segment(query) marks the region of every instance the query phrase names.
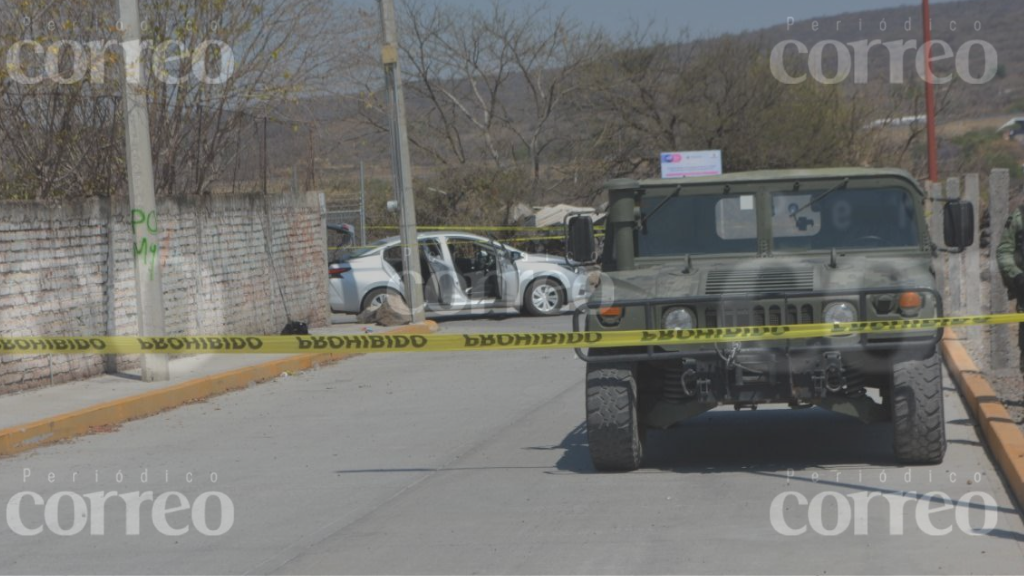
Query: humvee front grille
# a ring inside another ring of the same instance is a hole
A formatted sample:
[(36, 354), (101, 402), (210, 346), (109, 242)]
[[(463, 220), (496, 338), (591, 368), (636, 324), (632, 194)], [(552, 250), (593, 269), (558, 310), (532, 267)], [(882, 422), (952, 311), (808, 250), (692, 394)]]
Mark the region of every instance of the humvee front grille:
[[(803, 324), (814, 324), (814, 308), (809, 304), (802, 305), (775, 303), (768, 304), (732, 303), (724, 303), (719, 307), (707, 307), (704, 312), (704, 326), (709, 328), (724, 327), (768, 326)], [(783, 318), (783, 309), (786, 310)]]
[(793, 270), (785, 269), (761, 270), (719, 270), (710, 272), (707, 277), (706, 284), (706, 293), (710, 295), (753, 293), (811, 292), (814, 287), (814, 269)]

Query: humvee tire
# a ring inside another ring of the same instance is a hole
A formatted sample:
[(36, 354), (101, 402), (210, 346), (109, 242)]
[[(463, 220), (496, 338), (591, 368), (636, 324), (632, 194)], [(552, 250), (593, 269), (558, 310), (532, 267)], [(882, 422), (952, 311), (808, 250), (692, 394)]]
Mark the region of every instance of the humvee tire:
[(587, 364), (586, 391), (587, 432), (591, 459), (596, 470), (604, 472), (617, 471), (631, 471), (639, 468), (642, 460), (642, 431), (638, 418), (636, 381), (633, 367), (629, 364)]
[(902, 362), (894, 365), (891, 397), (892, 417), (894, 429), (894, 451), (898, 462), (908, 464), (936, 464), (942, 462), (946, 448), (945, 425), (942, 388), (941, 356), (937, 353), (927, 359)]

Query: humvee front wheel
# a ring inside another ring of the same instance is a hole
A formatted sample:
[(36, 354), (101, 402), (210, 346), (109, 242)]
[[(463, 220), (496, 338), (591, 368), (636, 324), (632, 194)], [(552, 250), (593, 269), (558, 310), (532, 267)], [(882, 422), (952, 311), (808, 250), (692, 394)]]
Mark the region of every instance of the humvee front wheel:
[(942, 387), (941, 356), (937, 353), (927, 359), (895, 363), (890, 403), (894, 428), (894, 451), (898, 462), (908, 464), (934, 464), (942, 462), (946, 448), (945, 426)]
[(592, 462), (597, 471), (631, 471), (639, 468), (642, 458), (642, 431), (637, 414), (637, 387), (633, 367), (628, 364), (587, 365), (586, 392), (587, 432)]

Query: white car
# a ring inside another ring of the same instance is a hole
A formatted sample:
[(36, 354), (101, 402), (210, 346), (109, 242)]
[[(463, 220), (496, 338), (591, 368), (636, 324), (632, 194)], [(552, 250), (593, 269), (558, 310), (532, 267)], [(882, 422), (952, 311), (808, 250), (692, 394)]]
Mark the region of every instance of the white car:
[[(561, 257), (528, 253), (480, 236), (464, 233), (431, 232), (418, 235), (418, 247), (427, 309), (433, 311), (461, 311), (514, 308), (535, 315), (557, 315), (567, 303), (585, 301), (588, 294), (587, 271)], [(399, 238), (392, 237), (358, 250), (329, 266), (330, 287), (329, 298), (332, 312), (353, 314), (381, 305), (389, 292), (405, 295), (402, 277), (402, 249)]]

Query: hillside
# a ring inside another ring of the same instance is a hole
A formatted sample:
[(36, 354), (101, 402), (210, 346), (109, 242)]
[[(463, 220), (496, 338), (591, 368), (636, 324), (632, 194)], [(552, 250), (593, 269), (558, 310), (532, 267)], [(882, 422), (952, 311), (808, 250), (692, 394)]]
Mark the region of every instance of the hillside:
[[(972, 41), (983, 41), (992, 45), (998, 57), (999, 74), (992, 82), (982, 85), (960, 84), (955, 91), (955, 104), (947, 113), (947, 120), (1024, 112), (1024, 39), (1020, 31), (1024, 23), (1024, 3), (1017, 0), (961, 0), (956, 2), (932, 3), (933, 38), (949, 43), (955, 51)], [(831, 40), (846, 44), (865, 40), (886, 42), (916, 40), (920, 46), (922, 35), (920, 3), (892, 9), (845, 13), (809, 20), (798, 21), (791, 25), (781, 24), (737, 36), (762, 39), (768, 47), (785, 40), (796, 40), (810, 47), (818, 43)], [(883, 45), (870, 50), (869, 85), (889, 83), (890, 64), (889, 52)], [(971, 72), (978, 78), (984, 73), (982, 47), (974, 47), (971, 53)], [(917, 53), (908, 51), (902, 59), (907, 80), (916, 78), (914, 57)], [(951, 71), (953, 59), (935, 64), (938, 72)], [(835, 68), (828, 68), (829, 56), (834, 53), (830, 47), (826, 52), (826, 75), (834, 73)], [(816, 19), (818, 31), (811, 28)], [(911, 32), (906, 30), (909, 21)]]
[[(950, 139), (966, 132), (994, 129), (1014, 115), (1024, 115), (1024, 41), (1018, 30), (1024, 23), (1024, 3), (1017, 0), (961, 0), (932, 4), (934, 39), (948, 42), (955, 51), (971, 42), (982, 41), (992, 45), (998, 58), (997, 77), (987, 84), (976, 85), (955, 81), (940, 115), (940, 135)], [(726, 36), (759, 43), (766, 56), (782, 41), (797, 41), (810, 48), (822, 42), (836, 42), (846, 45), (857, 42), (921, 41), (922, 31), (920, 5), (916, 2), (904, 7), (838, 14), (787, 24), (784, 14), (780, 14), (779, 23), (766, 28)], [(368, 163), (375, 175), (386, 176), (389, 159), (386, 138), (359, 119), (359, 104), (343, 97), (301, 102), (302, 114), (316, 121), (318, 181), (328, 185), (337, 179), (350, 180), (354, 173), (350, 167), (361, 161)], [(869, 92), (884, 98), (888, 92), (902, 89), (919, 90), (920, 84), (915, 67), (916, 50), (907, 50), (902, 59), (904, 84), (894, 84), (890, 77), (896, 67), (890, 62), (890, 53), (886, 46), (871, 47), (867, 67), (869, 80), (863, 85), (855, 82), (852, 74), (843, 85), (851, 92)], [(414, 90), (406, 90), (410, 121), (430, 110), (425, 102), (417, 101)], [(971, 53), (970, 73), (978, 78), (985, 73), (983, 51), (977, 45)], [(831, 47), (823, 52), (823, 72), (830, 77), (835, 71), (835, 50)], [(918, 114), (922, 105), (919, 99), (906, 101), (896, 114)], [(430, 168), (434, 163), (414, 149), (413, 160), (422, 170)], [(953, 59), (936, 64), (937, 73), (954, 72)], [(307, 149), (304, 141), (291, 146), (286, 145), (287, 135), (281, 134), (280, 148)], [(800, 65), (790, 70), (795, 76), (808, 72), (806, 54)], [(271, 165), (288, 166), (287, 158), (277, 162), (272, 158)], [(788, 54), (796, 55), (791, 47)]]

